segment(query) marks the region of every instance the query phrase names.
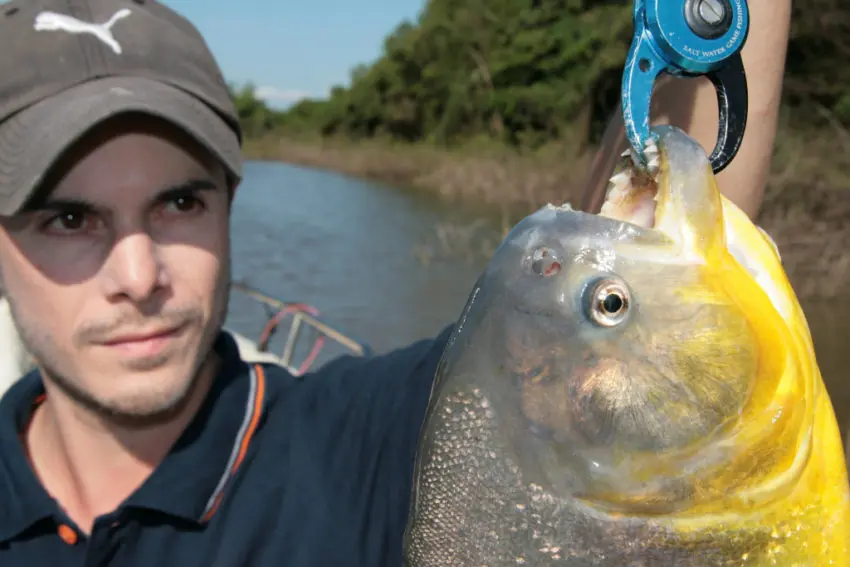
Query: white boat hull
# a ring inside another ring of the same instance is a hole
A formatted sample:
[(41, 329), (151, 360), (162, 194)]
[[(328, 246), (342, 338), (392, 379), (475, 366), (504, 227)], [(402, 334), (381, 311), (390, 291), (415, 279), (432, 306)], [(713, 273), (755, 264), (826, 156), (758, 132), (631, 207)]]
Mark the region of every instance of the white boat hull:
[(8, 302), (5, 297), (0, 297), (0, 354), (0, 396), (31, 367), (31, 359), (21, 339), (13, 322)]

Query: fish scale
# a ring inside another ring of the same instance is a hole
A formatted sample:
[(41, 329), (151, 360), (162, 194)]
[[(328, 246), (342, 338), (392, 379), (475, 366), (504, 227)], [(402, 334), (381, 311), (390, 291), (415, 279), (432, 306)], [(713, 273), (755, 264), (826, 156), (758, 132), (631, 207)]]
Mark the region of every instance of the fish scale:
[(793, 536), (792, 523), (782, 526), (782, 536), (767, 528), (757, 533), (732, 533), (719, 544), (713, 537), (690, 541), (640, 519), (611, 520), (585, 506), (556, 497), (537, 484), (524, 482), (518, 467), (500, 457), (509, 451), (499, 440), (492, 405), (478, 389), (450, 393), (435, 409), (435, 426), (428, 461), (423, 463), (417, 491), (417, 512), (430, 521), (415, 524), (410, 533), (406, 565), (418, 567), (458, 566), (499, 567), (522, 565), (544, 565), (578, 567), (601, 565), (660, 566), (748, 565), (755, 550), (780, 549), (783, 540)]

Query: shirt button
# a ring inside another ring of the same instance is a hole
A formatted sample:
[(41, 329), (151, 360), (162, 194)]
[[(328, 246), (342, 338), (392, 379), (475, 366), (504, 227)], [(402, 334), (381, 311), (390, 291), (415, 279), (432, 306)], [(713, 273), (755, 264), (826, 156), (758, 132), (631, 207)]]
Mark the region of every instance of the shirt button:
[(63, 541), (67, 544), (72, 546), (76, 544), (78, 540), (78, 536), (74, 529), (69, 526), (65, 524), (58, 525), (58, 534)]

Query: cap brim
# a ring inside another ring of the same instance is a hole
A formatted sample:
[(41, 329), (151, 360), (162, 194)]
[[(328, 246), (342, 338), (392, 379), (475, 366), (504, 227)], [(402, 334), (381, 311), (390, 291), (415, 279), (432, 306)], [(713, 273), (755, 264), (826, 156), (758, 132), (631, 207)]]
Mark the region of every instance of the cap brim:
[(218, 114), (200, 100), (177, 88), (152, 80), (134, 77), (111, 77), (85, 83), (42, 101), (24, 110), (0, 125), (0, 215), (12, 215), (19, 211), (34, 193), (51, 167), (69, 147), (100, 123), (114, 116), (129, 112), (141, 112), (164, 119), (187, 133), (219, 160), (236, 182), (241, 179), (242, 169), (241, 147), (238, 135)]

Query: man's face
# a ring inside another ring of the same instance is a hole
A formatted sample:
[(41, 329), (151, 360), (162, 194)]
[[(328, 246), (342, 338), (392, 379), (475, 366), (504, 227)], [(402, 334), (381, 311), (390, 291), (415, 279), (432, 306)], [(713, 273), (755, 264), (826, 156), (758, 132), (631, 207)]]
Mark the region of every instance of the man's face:
[(37, 198), (28, 212), (0, 219), (0, 277), (21, 335), (53, 390), (105, 415), (131, 422), (150, 422), (173, 412), (187, 399), (198, 371), (207, 357), (226, 314), (229, 282), (229, 195), (223, 170), (185, 138), (152, 119), (125, 118), (113, 121), (92, 133), (72, 150), (49, 181), (43, 198)]

